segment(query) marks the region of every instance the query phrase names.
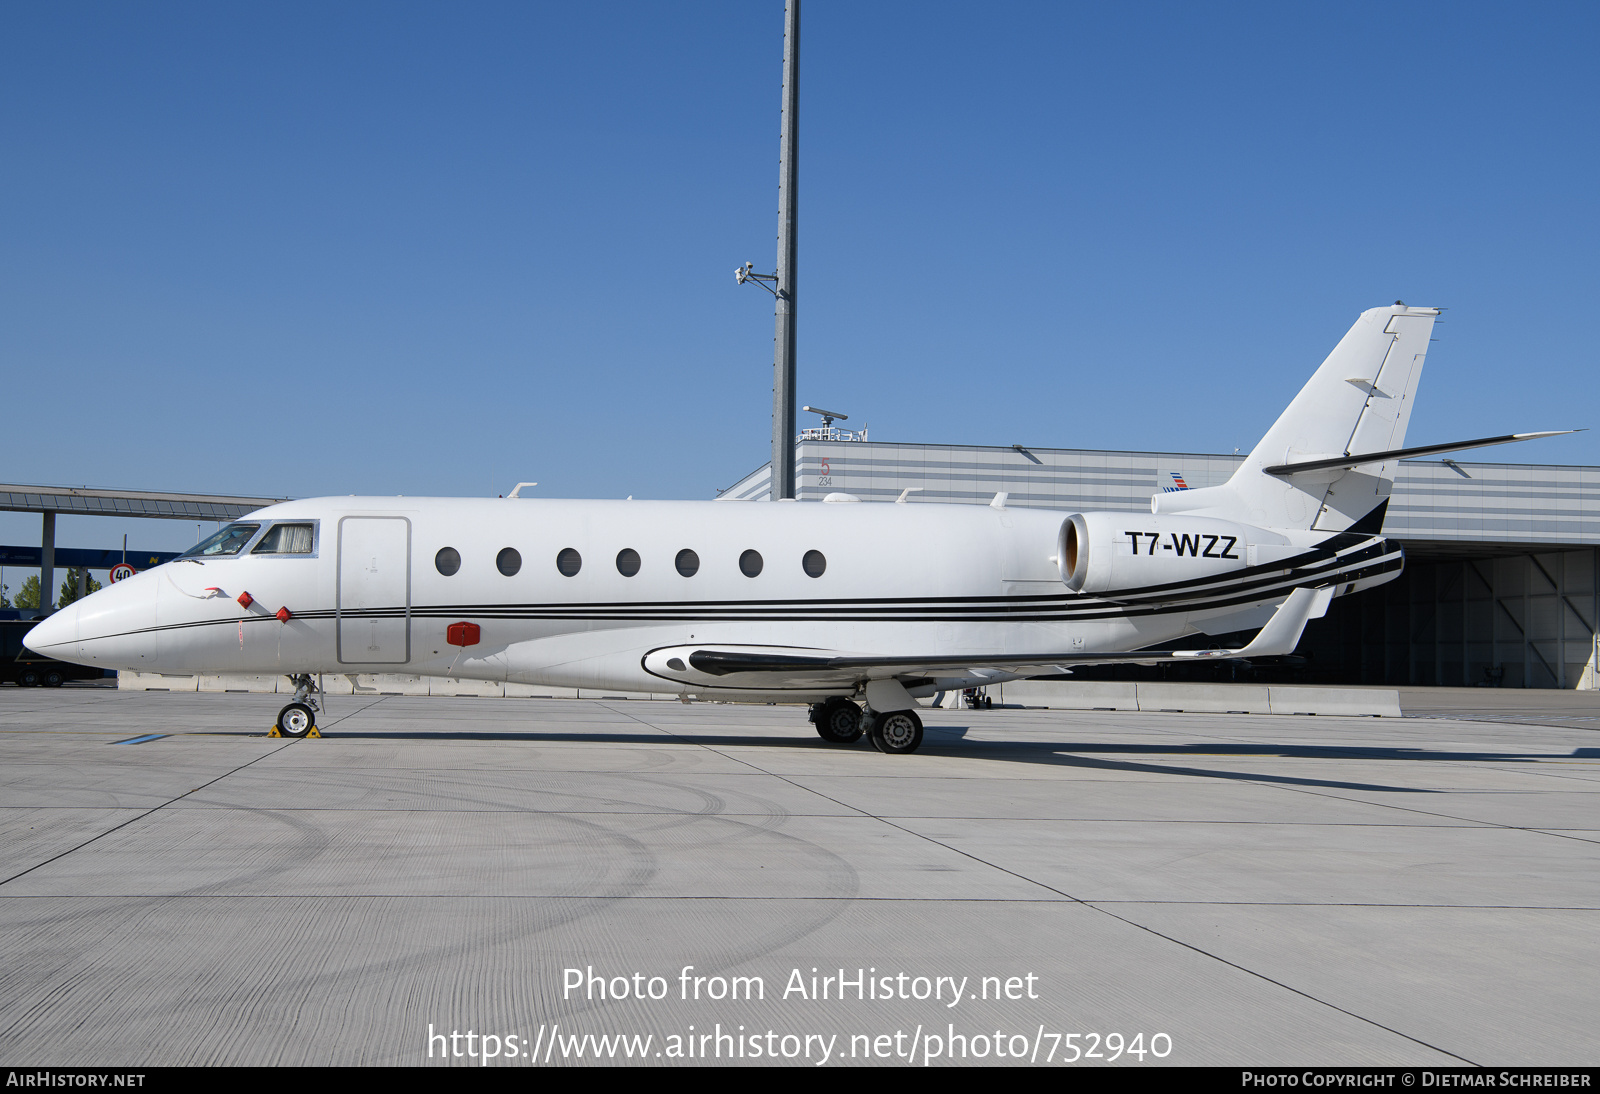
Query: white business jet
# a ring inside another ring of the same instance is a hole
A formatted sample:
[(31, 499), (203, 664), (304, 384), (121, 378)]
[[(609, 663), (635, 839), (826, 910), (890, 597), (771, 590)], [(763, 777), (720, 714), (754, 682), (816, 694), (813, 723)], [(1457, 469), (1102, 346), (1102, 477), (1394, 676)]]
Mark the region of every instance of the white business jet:
[[(24, 640), (34, 651), (67, 661), (145, 672), (287, 674), (298, 690), (277, 721), (283, 735), (304, 737), (316, 722), (315, 675), (398, 672), (565, 687), (676, 693), (684, 699), (811, 703), (811, 720), (824, 740), (846, 745), (865, 735), (883, 753), (912, 753), (923, 739), (915, 698), (1083, 665), (1286, 656), (1331, 599), (1395, 579), (1403, 552), (1380, 531), (1398, 459), (1553, 434), (1522, 434), (1406, 449), (1402, 445), (1437, 310), (1393, 305), (1364, 313), (1226, 484), (1154, 495), (1150, 514), (1036, 511), (1004, 504), (860, 504), (846, 494), (809, 504), (351, 497), (299, 500), (266, 507), (222, 529), (178, 559), (96, 592), (39, 623)], [(1166, 650), (1176, 639), (1260, 627), (1242, 649)]]

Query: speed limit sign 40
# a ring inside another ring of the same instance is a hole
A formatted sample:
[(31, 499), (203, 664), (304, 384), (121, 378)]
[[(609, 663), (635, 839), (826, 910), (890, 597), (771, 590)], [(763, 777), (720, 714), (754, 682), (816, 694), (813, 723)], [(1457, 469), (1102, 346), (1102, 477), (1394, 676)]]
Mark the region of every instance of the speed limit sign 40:
[(112, 583), (132, 577), (137, 571), (131, 566), (125, 563), (121, 563), (111, 568), (110, 573), (110, 579)]

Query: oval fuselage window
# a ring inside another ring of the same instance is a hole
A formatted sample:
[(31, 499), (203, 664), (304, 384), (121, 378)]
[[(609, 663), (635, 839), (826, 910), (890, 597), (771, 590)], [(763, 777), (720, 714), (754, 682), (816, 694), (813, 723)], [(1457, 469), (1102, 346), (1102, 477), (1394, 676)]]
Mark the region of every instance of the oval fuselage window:
[(520, 554), (515, 548), (506, 547), (499, 552), (496, 559), (497, 569), (506, 577), (514, 576), (520, 570), (521, 562)]
[(619, 552), (616, 558), (616, 567), (623, 576), (630, 577), (634, 576), (639, 572), (641, 565), (640, 555), (633, 549), (625, 548)]
[(557, 556), (557, 568), (562, 575), (570, 577), (578, 573), (582, 565), (581, 554), (576, 550), (570, 547), (562, 550)]
[(683, 549), (676, 555), (675, 564), (678, 573), (685, 577), (692, 577), (697, 573), (700, 563), (697, 553), (690, 549)]
[(442, 576), (452, 576), (458, 572), (461, 562), (460, 553), (453, 547), (443, 547), (437, 553), (435, 559), (435, 567)]
[(741, 572), (748, 577), (753, 578), (759, 575), (763, 568), (763, 559), (759, 552), (752, 549), (743, 552), (740, 557), (739, 564)]
[(822, 576), (826, 569), (826, 559), (822, 552), (813, 549), (806, 552), (802, 561), (804, 571), (809, 577), (816, 578)]

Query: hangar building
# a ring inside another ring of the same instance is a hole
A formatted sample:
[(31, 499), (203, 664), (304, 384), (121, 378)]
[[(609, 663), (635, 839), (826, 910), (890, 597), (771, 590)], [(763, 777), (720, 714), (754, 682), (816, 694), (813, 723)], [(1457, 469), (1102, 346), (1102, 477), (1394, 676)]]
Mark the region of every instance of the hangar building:
[[(1445, 459), (1400, 462), (1383, 531), (1404, 545), (1407, 561), (1402, 577), (1377, 589), (1336, 599), (1325, 618), (1311, 622), (1297, 652), (1306, 663), (1246, 670), (1281, 682), (1598, 689), (1596, 621), (1600, 618), (1600, 467), (1469, 462)], [(877, 442), (842, 429), (807, 429), (798, 441), (798, 499), (816, 501), (837, 490), (870, 502), (893, 502), (909, 489), (908, 502), (988, 503), (1001, 491), (1012, 506), (1077, 511), (1149, 512), (1154, 492), (1217, 485), (1227, 480), (1243, 456)], [(1080, 678), (1183, 679), (1229, 678), (1238, 668), (1219, 665), (1076, 670)], [(758, 500), (770, 496), (770, 467), (762, 467), (721, 493), (723, 500)]]

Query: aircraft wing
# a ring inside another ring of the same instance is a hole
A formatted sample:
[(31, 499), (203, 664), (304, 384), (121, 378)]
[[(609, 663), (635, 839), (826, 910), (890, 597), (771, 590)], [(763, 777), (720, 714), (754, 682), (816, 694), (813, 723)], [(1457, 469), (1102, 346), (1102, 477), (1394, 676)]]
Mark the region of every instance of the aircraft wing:
[(851, 684), (867, 680), (991, 669), (1007, 673), (1026, 673), (1076, 665), (1137, 664), (1278, 656), (1292, 654), (1308, 621), (1324, 614), (1333, 594), (1332, 587), (1316, 588), (1296, 588), (1251, 642), (1240, 649), (1109, 652), (1064, 652), (928, 655), (892, 655), (842, 654), (816, 650), (720, 645), (666, 647), (652, 651), (643, 661), (647, 672), (682, 683), (735, 688), (800, 688)]

